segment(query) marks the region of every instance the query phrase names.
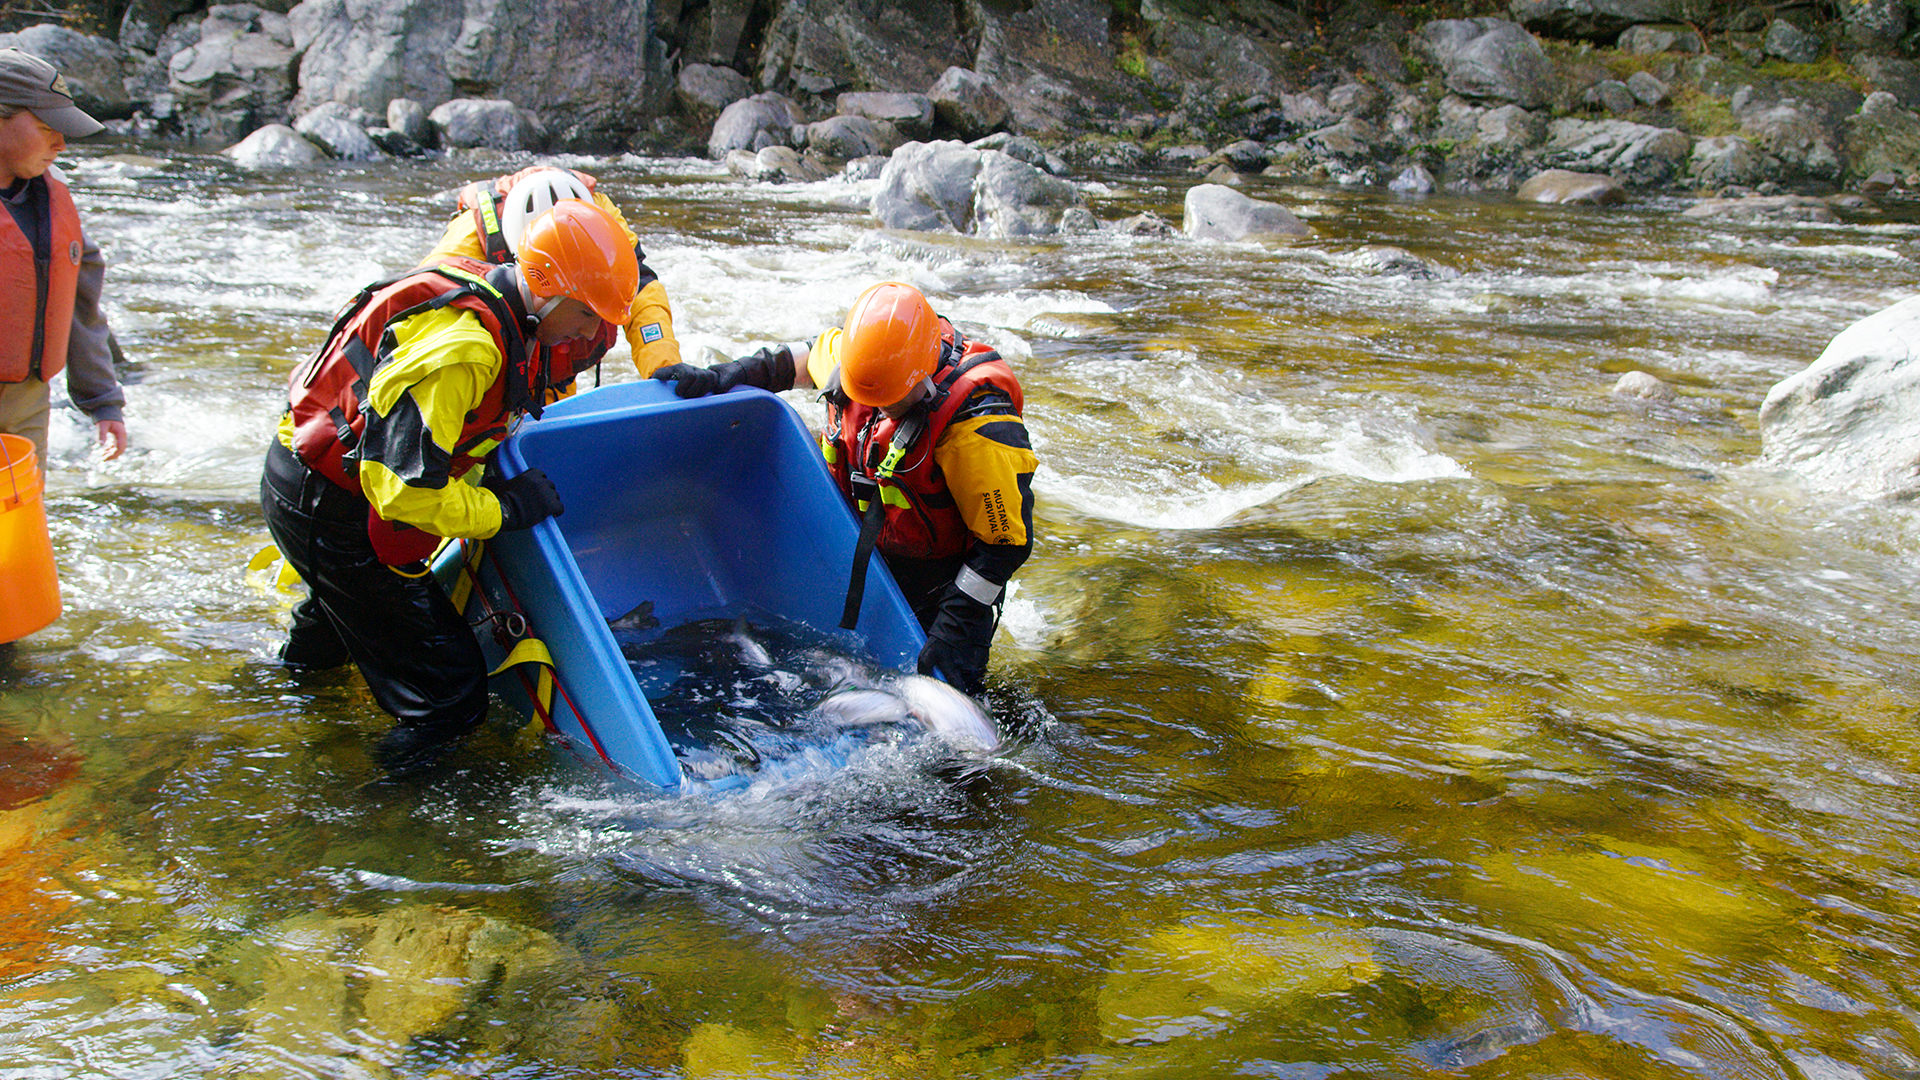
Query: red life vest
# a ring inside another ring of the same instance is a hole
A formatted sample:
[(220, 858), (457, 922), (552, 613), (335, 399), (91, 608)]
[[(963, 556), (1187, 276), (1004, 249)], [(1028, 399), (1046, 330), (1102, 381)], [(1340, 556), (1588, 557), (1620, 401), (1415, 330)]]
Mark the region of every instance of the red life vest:
[(84, 247), (79, 217), (67, 187), (51, 169), (44, 175), (51, 227), (50, 257), (43, 276), (29, 237), (19, 228), (11, 213), (0, 209), (0, 309), (21, 318), (33, 312), (32, 334), (15, 331), (0, 336), (0, 383), (18, 383), (29, 378), (50, 379), (65, 368), (79, 271)]
[[(934, 391), (924, 403), (897, 422), (878, 408), (853, 402), (837, 389), (827, 394), (827, 424), (821, 445), (831, 472), (858, 512), (864, 512), (868, 499), (876, 493), (884, 505), (884, 520), (876, 547), (887, 557), (931, 559), (960, 555), (974, 540), (934, 458), (934, 448), (958, 411), (980, 387), (990, 386), (1009, 396), (1016, 414), (1023, 409), (1023, 393), (1010, 367), (988, 346), (961, 338), (949, 323), (943, 328), (942, 357), (933, 375)], [(903, 447), (892, 446), (903, 422), (924, 414), (924, 428), (907, 436)]]
[(488, 388), (480, 404), (468, 413), (453, 454), (449, 475), (458, 478), (479, 463), (494, 443), (505, 436), (512, 416), (523, 409), (538, 417), (545, 378), (528, 359), (529, 346), (511, 273), (472, 259), (455, 258), (438, 267), (423, 268), (365, 287), (347, 306), (318, 352), (291, 373), (288, 397), (294, 424), (293, 451), (306, 465), (346, 489), (360, 494), (356, 460), (351, 456), (366, 426), (361, 407), (374, 371), (390, 354), (389, 324), (418, 313), (447, 306), (473, 312), (487, 328), (505, 359), (500, 377)]
[[(502, 265), (512, 260), (513, 254), (507, 243), (501, 221), (500, 206), (516, 182), (528, 173), (551, 167), (536, 165), (490, 181), (475, 181), (461, 190), (458, 207), (473, 214), (475, 232), (486, 262)], [(555, 383), (564, 386), (576, 373), (594, 365), (617, 343), (617, 328), (604, 322), (592, 338), (579, 342), (565, 342), (545, 347), (551, 354), (549, 369), (555, 373)], [(595, 190), (597, 181), (590, 174), (569, 170), (590, 192)]]

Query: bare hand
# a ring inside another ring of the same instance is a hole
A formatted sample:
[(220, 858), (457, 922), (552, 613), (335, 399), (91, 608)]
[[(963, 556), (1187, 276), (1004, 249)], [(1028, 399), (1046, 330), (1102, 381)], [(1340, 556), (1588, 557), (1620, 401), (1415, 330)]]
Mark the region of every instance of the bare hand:
[(97, 423), (97, 435), (98, 441), (104, 452), (103, 460), (113, 460), (122, 455), (129, 446), (129, 436), (124, 422), (116, 420), (105, 420)]

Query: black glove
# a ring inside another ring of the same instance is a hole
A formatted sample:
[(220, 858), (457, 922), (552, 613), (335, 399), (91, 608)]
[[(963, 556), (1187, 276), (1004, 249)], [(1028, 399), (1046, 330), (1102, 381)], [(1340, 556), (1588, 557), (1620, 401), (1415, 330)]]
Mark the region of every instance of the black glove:
[(493, 492), (500, 501), (502, 514), (501, 532), (527, 529), (549, 517), (563, 514), (564, 508), (556, 488), (544, 471), (533, 468), (509, 478), (501, 478), (489, 473), (483, 480), (482, 486)]
[(994, 609), (949, 585), (927, 634), (928, 640), (918, 656), (917, 669), (921, 675), (938, 675), (969, 696), (977, 696), (985, 690), (984, 678), (995, 621)]
[(653, 379), (674, 382), (676, 394), (682, 398), (694, 398), (727, 391), (739, 385), (747, 385), (768, 390), (792, 389), (795, 377), (794, 361), (790, 350), (783, 345), (761, 349), (746, 357), (707, 368), (681, 363), (660, 368), (653, 373)]

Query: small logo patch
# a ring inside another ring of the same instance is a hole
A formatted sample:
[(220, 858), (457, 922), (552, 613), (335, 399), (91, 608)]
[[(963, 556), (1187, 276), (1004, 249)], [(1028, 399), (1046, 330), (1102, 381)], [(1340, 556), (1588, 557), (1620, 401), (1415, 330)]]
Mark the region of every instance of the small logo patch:
[(660, 323), (650, 323), (641, 327), (641, 336), (643, 343), (653, 343), (663, 339), (664, 333)]
[(82, 257), (82, 248), (79, 240), (70, 241), (69, 252), (69, 257), (72, 264), (77, 266), (81, 263)]

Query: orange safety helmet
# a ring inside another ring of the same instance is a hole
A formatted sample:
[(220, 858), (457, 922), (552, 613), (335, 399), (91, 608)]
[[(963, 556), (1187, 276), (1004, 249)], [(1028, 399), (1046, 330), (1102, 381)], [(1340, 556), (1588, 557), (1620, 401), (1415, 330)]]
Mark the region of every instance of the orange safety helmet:
[(883, 282), (867, 289), (855, 301), (845, 320), (839, 364), (841, 389), (854, 401), (877, 408), (894, 405), (907, 397), (937, 366), (942, 335), (941, 322), (920, 290), (901, 282)]
[(613, 217), (593, 203), (564, 199), (526, 225), (516, 260), (532, 291), (544, 297), (569, 297), (581, 301), (603, 320), (614, 325), (625, 325), (639, 283), (638, 260), (627, 234)]

